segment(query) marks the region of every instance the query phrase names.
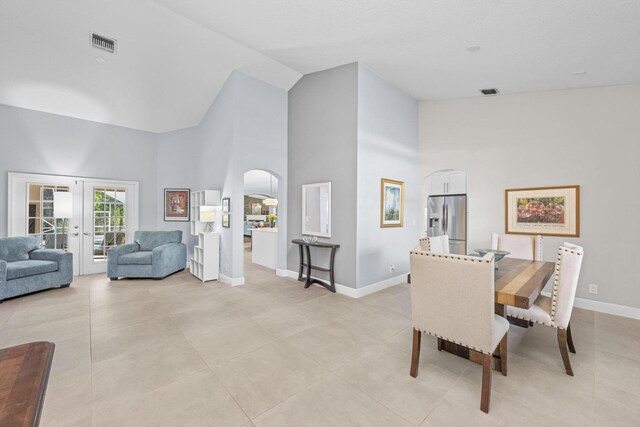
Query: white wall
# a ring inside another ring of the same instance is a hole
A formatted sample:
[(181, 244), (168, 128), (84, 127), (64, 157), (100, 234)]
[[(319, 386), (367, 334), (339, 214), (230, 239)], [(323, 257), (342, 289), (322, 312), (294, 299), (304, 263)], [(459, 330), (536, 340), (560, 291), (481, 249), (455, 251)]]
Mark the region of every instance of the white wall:
[(137, 181), (140, 183), (139, 191), (140, 229), (153, 229), (156, 224), (156, 134), (110, 125), (4, 105), (0, 105), (0, 236), (7, 236), (7, 182), (8, 172), (19, 172), (75, 176)]
[[(289, 231), (288, 241), (302, 236), (302, 185), (323, 182), (331, 182), (331, 238), (319, 240), (340, 244), (335, 260), (335, 280), (337, 284), (357, 288), (356, 275), (357, 158), (357, 84), (358, 64), (353, 63), (303, 76), (289, 92), (289, 133), (288, 152), (289, 174)], [(288, 270), (298, 271), (299, 255), (297, 245), (289, 245), (288, 260)], [(329, 250), (312, 251), (312, 256), (316, 265), (327, 265)], [(313, 272), (319, 277), (328, 277), (321, 272)]]
[(209, 189), (222, 190), (222, 197), (231, 197), (231, 228), (222, 228), (220, 223), (215, 226), (221, 234), (221, 273), (233, 279), (241, 279), (243, 275), (243, 225), (244, 173), (249, 170), (260, 169), (271, 172), (279, 179), (277, 196), (279, 201), (279, 268), (285, 269), (286, 263), (286, 219), (287, 199), (286, 195), (287, 157), (287, 92), (235, 71), (229, 78), (199, 125), (195, 127), (161, 135), (159, 139), (158, 158), (158, 212), (157, 221), (159, 229), (183, 229), (190, 252), (198, 239), (189, 235), (189, 223), (164, 222), (162, 190), (166, 187), (185, 187), (194, 190)]
[[(357, 284), (359, 288), (409, 272), (409, 251), (416, 246), (419, 235), (418, 227), (421, 183), (419, 171), (418, 102), (395, 87), (380, 78), (364, 66), (359, 64), (358, 76), (357, 206)], [(404, 226), (400, 227), (380, 228), (380, 187), (382, 178), (405, 182)], [(396, 266), (391, 272), (390, 265)]]
[[(640, 238), (640, 85), (630, 85), (422, 103), (420, 107), (420, 163), (422, 178), (437, 170), (450, 168), (466, 171), (469, 175), (469, 249), (488, 246), (491, 232), (504, 232), (504, 189), (514, 188), (579, 184), (581, 188), (581, 203), (580, 210), (581, 236), (577, 238), (544, 237), (544, 255), (546, 260), (553, 261), (558, 247), (565, 239), (585, 247), (585, 256), (577, 293), (579, 297), (640, 308), (640, 269), (636, 268)], [(588, 284), (598, 284), (599, 295), (588, 294)]]

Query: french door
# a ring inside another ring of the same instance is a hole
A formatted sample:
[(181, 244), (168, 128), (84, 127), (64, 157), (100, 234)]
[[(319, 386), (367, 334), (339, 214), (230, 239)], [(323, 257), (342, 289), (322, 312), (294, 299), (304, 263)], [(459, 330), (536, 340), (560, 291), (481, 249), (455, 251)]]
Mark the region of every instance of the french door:
[[(73, 254), (73, 265), (74, 275), (92, 274), (106, 272), (106, 253), (109, 248), (119, 244), (132, 241), (133, 233), (138, 227), (138, 183), (125, 181), (99, 180), (77, 177), (9, 173), (8, 236), (35, 235), (40, 236), (43, 247), (67, 250)], [(72, 195), (64, 198), (55, 193), (67, 193)], [(68, 203), (67, 209), (61, 209), (62, 203)]]

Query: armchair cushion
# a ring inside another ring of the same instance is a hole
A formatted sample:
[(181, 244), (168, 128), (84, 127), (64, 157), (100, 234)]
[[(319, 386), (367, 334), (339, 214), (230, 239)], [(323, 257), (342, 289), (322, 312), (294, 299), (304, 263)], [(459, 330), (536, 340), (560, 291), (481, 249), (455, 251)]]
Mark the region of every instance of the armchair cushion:
[(54, 272), (58, 270), (58, 263), (53, 261), (31, 260), (25, 260), (21, 261), (15, 261), (7, 264), (6, 273), (6, 280), (11, 280), (19, 278), (37, 275), (45, 273)]
[(29, 260), (29, 252), (39, 248), (40, 246), (40, 236), (27, 236), (25, 237), (13, 237), (0, 239), (0, 259), (8, 262), (25, 260)]
[(159, 246), (170, 243), (181, 243), (182, 239), (182, 231), (178, 230), (173, 231), (136, 231), (134, 235), (134, 241), (139, 244), (141, 251), (150, 251)]
[(139, 251), (137, 252), (129, 253), (118, 256), (117, 260), (118, 264), (123, 265), (148, 265), (152, 264), (152, 251)]

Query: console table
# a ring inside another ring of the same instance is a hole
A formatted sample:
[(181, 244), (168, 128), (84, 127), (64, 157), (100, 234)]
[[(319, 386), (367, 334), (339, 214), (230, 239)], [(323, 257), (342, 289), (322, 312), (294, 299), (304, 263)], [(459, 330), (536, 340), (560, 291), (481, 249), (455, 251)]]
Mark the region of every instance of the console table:
[[(336, 292), (334, 278), (334, 270), (335, 252), (341, 246), (337, 244), (317, 242), (313, 243), (309, 243), (301, 239), (295, 239), (291, 242), (299, 246), (299, 252), (300, 260), (298, 281), (305, 281), (305, 289), (314, 283), (321, 285), (334, 293)], [(312, 264), (310, 247), (330, 249), (330, 260), (328, 268), (316, 266)], [(329, 283), (311, 277), (311, 270), (315, 270), (327, 272), (329, 273), (330, 281)], [(303, 277), (303, 271), (306, 266), (306, 277)], [(306, 263), (305, 260), (305, 252), (306, 254)]]
[(51, 342), (33, 342), (8, 348), (0, 349), (0, 426), (38, 426), (54, 352), (55, 345)]

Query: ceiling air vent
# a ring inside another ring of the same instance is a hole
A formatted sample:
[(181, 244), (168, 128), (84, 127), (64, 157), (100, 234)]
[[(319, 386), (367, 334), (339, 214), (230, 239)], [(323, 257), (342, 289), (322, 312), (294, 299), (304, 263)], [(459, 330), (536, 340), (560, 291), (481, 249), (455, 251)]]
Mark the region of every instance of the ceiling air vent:
[(104, 50), (111, 53), (115, 53), (116, 45), (116, 40), (112, 39), (93, 33), (92, 36), (92, 46), (99, 49)]
[(491, 88), (487, 89), (481, 89), (480, 91), (483, 95), (487, 96), (492, 95), (498, 95), (499, 93), (498, 89), (496, 88)]

